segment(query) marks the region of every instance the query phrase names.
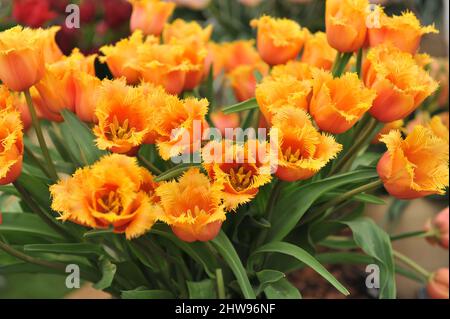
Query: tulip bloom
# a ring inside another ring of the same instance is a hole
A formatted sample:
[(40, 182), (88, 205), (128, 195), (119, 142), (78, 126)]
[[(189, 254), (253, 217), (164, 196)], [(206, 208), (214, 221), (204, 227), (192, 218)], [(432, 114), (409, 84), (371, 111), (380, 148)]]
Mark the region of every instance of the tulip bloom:
[(270, 65), (284, 64), (290, 60), (294, 60), (301, 50), (305, 41), (307, 35), (306, 31), (299, 26), (295, 21), (287, 19), (282, 19), (272, 18), (268, 16), (264, 16), (259, 19), (255, 19), (251, 21), (251, 26), (258, 29), (257, 36), (257, 46), (260, 54), (264, 61)]
[(141, 236), (151, 228), (162, 212), (156, 202), (157, 198), (151, 188), (153, 183), (151, 174), (139, 167), (135, 158), (117, 154), (113, 154), (104, 157), (91, 166), (77, 170), (73, 176), (49, 187), (53, 199), (52, 204), (52, 209), (60, 213), (59, 219), (64, 221), (68, 220), (84, 226), (101, 229), (112, 226), (115, 233), (125, 233), (127, 239), (132, 239)]
[(445, 124), (442, 117), (437, 115), (432, 118), (428, 124), (428, 127), (432, 130), (435, 135), (448, 143), (449, 143), (449, 133), (448, 122), (447, 125)]
[(326, 0), (326, 12), (325, 16), (326, 26), (326, 33), (329, 45), (340, 52), (354, 52), (360, 49), (364, 44), (367, 32), (366, 20), (367, 16), (367, 8), (369, 8), (369, 4), (368, 0)]
[(202, 136), (204, 132), (208, 127), (205, 117), (208, 111), (209, 102), (205, 99), (200, 100), (192, 98), (181, 100), (173, 96), (167, 99), (165, 106), (160, 109), (158, 113), (158, 124), (156, 128), (159, 136), (156, 140), (156, 144), (160, 155), (164, 160), (168, 160), (172, 157), (184, 154), (190, 154), (195, 152), (200, 149)]
[(286, 76), (289, 76), (293, 77), (299, 81), (312, 80), (312, 73), (313, 67), (306, 63), (295, 61), (289, 61), (288, 63), (281, 65), (274, 66), (271, 71), (270, 76), (273, 78), (278, 78)]
[(333, 78), (332, 73), (322, 70), (316, 70), (312, 72), (314, 77), (313, 86), (313, 94), (310, 106), (310, 113), (321, 130), (335, 134), (340, 134), (345, 132), (351, 128), (372, 106), (373, 101), (376, 95), (375, 91), (364, 87), (363, 83), (359, 79), (356, 73), (346, 73), (339, 78)]
[(314, 175), (330, 161), (335, 158), (342, 149), (342, 145), (338, 144), (332, 136), (323, 133), (319, 133), (312, 123), (308, 114), (303, 110), (289, 106), (285, 106), (276, 113), (272, 121), (272, 130), (277, 130), (279, 139), (278, 164), (278, 168), (276, 174), (279, 179), (290, 182), (308, 179)]
[(134, 154), (138, 149), (140, 145), (144, 143), (147, 136), (153, 126), (153, 119), (155, 110), (148, 105), (141, 89), (127, 86), (124, 79), (111, 81), (104, 81), (98, 99), (95, 114), (98, 119), (98, 123), (94, 130), (96, 137), (97, 146), (103, 150), (107, 149), (115, 153), (130, 154)]
[(272, 178), (270, 173), (271, 167), (269, 166), (275, 162), (276, 158), (271, 163), (270, 159), (271, 153), (270, 144), (256, 140), (252, 140), (248, 141), (243, 145), (234, 144), (232, 140), (224, 140), (221, 142), (210, 142), (202, 149), (202, 155), (204, 163), (204, 167), (211, 179), (216, 183), (222, 185), (224, 203), (227, 211), (233, 211), (240, 205), (248, 202), (255, 197), (258, 192), (260, 187), (270, 182)]
[(435, 194), (445, 194), (445, 189), (449, 183), (448, 160), (449, 154), (449, 144), (435, 135), (432, 130), (418, 124), (404, 140), (399, 131), (392, 131), (388, 134), (383, 136), (381, 141), (386, 144), (388, 151), (383, 155), (378, 164), (377, 169), (379, 175), (384, 184), (385, 189), (393, 196), (400, 199), (413, 199)]
[(255, 91), (257, 83), (257, 80), (255, 76), (255, 72), (259, 72), (263, 76), (267, 75), (269, 70), (268, 65), (261, 61), (258, 65), (242, 65), (234, 69), (234, 70), (227, 74), (227, 77), (233, 89), (236, 99), (240, 102), (247, 100), (255, 96)]
[(442, 211), (431, 221), (427, 222), (425, 229), (428, 232), (434, 232), (435, 235), (431, 237), (427, 237), (427, 239), (432, 245), (437, 244), (446, 249), (450, 248), (449, 247), (449, 209), (448, 207)]
[(210, 116), (212, 122), (215, 128), (216, 128), (220, 131), (222, 135), (226, 135), (225, 134), (227, 128), (232, 129), (239, 127), (240, 121), (239, 115), (237, 113), (225, 114), (219, 111), (213, 113), (211, 113)]
[[(139, 47), (143, 45), (144, 39), (142, 32), (139, 30), (134, 32), (130, 37), (119, 41), (114, 45), (102, 46), (99, 51), (105, 55), (100, 57), (100, 61), (107, 64), (111, 72), (115, 78), (125, 77), (128, 84), (138, 84), (141, 77), (137, 53)], [(157, 39), (152, 37), (148, 37), (145, 42), (157, 43)]]
[(288, 104), (307, 111), (308, 109), (312, 91), (312, 84), (310, 80), (300, 81), (291, 76), (282, 76), (284, 77), (274, 78), (269, 77), (264, 79), (262, 83), (258, 84), (255, 93), (259, 107), (267, 122), (271, 123), (273, 117), (280, 108)]
[(433, 299), (449, 299), (449, 268), (442, 268), (437, 270), (429, 281), (426, 288), (429, 297)]
[(0, 185), (5, 185), (13, 182), (21, 175), (24, 148), (23, 139), (23, 128), (19, 112), (14, 109), (12, 105), (8, 105), (4, 109), (0, 108)]
[(404, 125), (404, 121), (402, 120), (397, 120), (397, 121), (386, 123), (380, 131), (374, 138), (371, 142), (371, 144), (376, 144), (381, 143), (380, 138), (381, 140), (382, 136), (388, 134), (390, 131), (395, 130), (401, 129)]
[(334, 63), (336, 57), (337, 51), (329, 45), (325, 33), (321, 32), (316, 32), (316, 33), (308, 36), (304, 46), (304, 49), (302, 54), (301, 61), (315, 67), (324, 69), (325, 70), (331, 70)]
[(241, 65), (252, 65), (261, 62), (261, 58), (255, 48), (253, 40), (237, 40), (239, 41), (228, 42), (219, 44), (217, 50), (219, 53), (214, 56), (215, 59), (217, 55), (219, 59), (223, 60), (224, 67), (226, 72), (229, 72)]
[(411, 54), (402, 52), (398, 49), (393, 47), (380, 46), (370, 50), (363, 66), (363, 78), (366, 86), (373, 89), (377, 92), (377, 96), (370, 111), (371, 115), (381, 122), (390, 122), (405, 118), (407, 116), (417, 109), (421, 103), (437, 89), (438, 85), (423, 68), (418, 65)]
[(63, 54), (57, 44), (56, 41), (55, 36), (56, 38), (56, 33), (58, 33), (61, 28), (60, 26), (53, 26), (48, 29), (43, 30), (46, 34), (46, 36), (44, 42), (43, 51), (44, 49), (44, 59), (46, 63), (53, 63), (58, 61), (62, 59), (64, 55)]
[(382, 44), (388, 43), (393, 45), (401, 50), (412, 54), (416, 53), (419, 47), (422, 36), (429, 33), (439, 33), (433, 26), (429, 26), (425, 27), (421, 26), (420, 22), (412, 12), (406, 12), (401, 15), (389, 17), (386, 14), (382, 13), (379, 19), (380, 25), (368, 29), (368, 37), (371, 48)]
[(176, 236), (182, 240), (187, 242), (202, 241), (208, 241), (214, 239), (220, 231), (222, 223), (226, 218), (226, 213), (221, 198), (221, 190), (219, 184), (212, 184), (207, 177), (196, 168), (192, 168), (185, 172), (177, 181), (163, 182), (156, 190), (156, 194), (159, 198), (164, 212), (160, 219), (169, 225)]
[(82, 72), (76, 75), (75, 86), (75, 93), (76, 93), (74, 106), (76, 114), (80, 120), (85, 122), (92, 123), (96, 123), (97, 119), (95, 113), (100, 93), (102, 82), (99, 78), (88, 73)]
[(193, 65), (185, 56), (187, 48), (183, 45), (175, 44), (164, 44), (146, 43), (138, 48), (139, 70), (144, 81), (157, 85), (160, 85), (164, 87), (169, 94), (178, 94), (182, 92), (186, 83), (186, 75), (188, 71), (199, 71), (204, 66), (201, 64)]
[(17, 26), (0, 33), (0, 80), (9, 87), (12, 91), (25, 91), (41, 80), (45, 73), (44, 44), (48, 34), (41, 29), (33, 30), (28, 28), (24, 28)]
[(129, 0), (133, 7), (133, 9), (130, 21), (130, 27), (131, 31), (141, 30), (146, 35), (154, 35), (159, 36), (163, 30), (165, 24), (174, 11), (175, 7), (174, 3), (157, 0)]

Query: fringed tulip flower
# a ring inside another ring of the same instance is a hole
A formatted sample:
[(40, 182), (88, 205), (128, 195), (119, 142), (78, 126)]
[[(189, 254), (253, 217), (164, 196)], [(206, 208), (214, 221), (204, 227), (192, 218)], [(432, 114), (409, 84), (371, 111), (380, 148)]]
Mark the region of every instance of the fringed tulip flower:
[(257, 71), (262, 76), (267, 75), (269, 70), (268, 66), (263, 61), (255, 65), (241, 65), (236, 68), (227, 74), (227, 77), (233, 89), (236, 99), (240, 102), (247, 100), (255, 96), (255, 92), (257, 81), (255, 74)]
[(448, 207), (442, 211), (432, 220), (428, 222), (425, 226), (425, 230), (428, 232), (432, 232), (435, 234), (432, 236), (427, 238), (428, 242), (432, 244), (439, 244), (442, 248), (447, 249), (449, 248), (449, 209)]
[(370, 111), (371, 115), (381, 122), (390, 122), (405, 118), (407, 116), (417, 109), (421, 103), (437, 89), (438, 85), (423, 68), (418, 65), (411, 54), (402, 52), (398, 48), (383, 46), (370, 49), (363, 67), (363, 78), (366, 86), (373, 89), (377, 92), (377, 96)]
[(430, 298), (435, 299), (449, 299), (449, 268), (440, 268), (433, 274), (426, 287), (427, 293)]
[(13, 91), (25, 91), (41, 80), (45, 72), (44, 47), (48, 34), (41, 29), (34, 30), (27, 28), (23, 28), (20, 26), (16, 26), (0, 33), (0, 80), (5, 84)]
[(259, 108), (268, 123), (271, 123), (273, 117), (280, 108), (287, 104), (288, 104), (307, 111), (312, 93), (312, 82), (309, 80), (300, 81), (291, 76), (284, 76), (277, 78), (273, 78), (269, 77), (264, 79), (262, 83), (258, 84), (255, 93)]
[(95, 114), (95, 110), (99, 99), (102, 82), (99, 78), (88, 73), (82, 72), (76, 75), (75, 88), (76, 95), (74, 109), (75, 107), (75, 112), (79, 119), (82, 121), (90, 123), (96, 123), (97, 119)]
[(193, 65), (186, 57), (187, 49), (184, 45), (174, 44), (158, 44), (146, 43), (138, 48), (139, 68), (143, 80), (150, 83), (163, 86), (169, 94), (178, 94), (182, 92), (186, 83), (186, 74), (190, 71), (199, 71), (204, 65)]
[(154, 191), (150, 173), (144, 172), (143, 168), (139, 167), (135, 158), (114, 154), (103, 157), (92, 166), (79, 169), (70, 177), (50, 187), (50, 191), (53, 199), (51, 208), (62, 215), (58, 218), (64, 221), (68, 220), (78, 224), (96, 229), (103, 229), (112, 226), (115, 233), (125, 233), (127, 239), (132, 239), (140, 236), (149, 231), (162, 212), (155, 200)]
[(187, 22), (181, 19), (177, 19), (172, 23), (165, 26), (163, 33), (163, 38), (165, 43), (180, 44), (184, 46), (185, 51), (184, 56), (196, 69), (187, 72), (185, 81), (184, 90), (191, 90), (198, 86), (206, 73), (205, 70), (206, 60), (208, 53), (207, 45), (211, 36), (212, 30), (212, 26), (210, 25), (203, 29), (197, 22)]
[(53, 63), (59, 61), (64, 56), (61, 50), (56, 42), (56, 35), (59, 31), (62, 28), (59, 26), (53, 26), (51, 27), (42, 31), (46, 33), (46, 36), (44, 42), (43, 51), (44, 49), (44, 59), (46, 63)]
[(153, 123), (152, 120), (155, 110), (150, 107), (146, 102), (142, 90), (134, 87), (127, 86), (124, 79), (111, 81), (105, 80), (100, 91), (95, 112), (98, 122), (94, 129), (96, 137), (97, 146), (103, 150), (107, 149), (115, 153), (130, 154), (134, 154), (138, 149), (140, 145), (144, 143)]
[(223, 62), (226, 72), (229, 72), (241, 65), (252, 65), (261, 61), (261, 58), (258, 53), (254, 46), (254, 40), (237, 40), (237, 41), (222, 43), (220, 44), (218, 49), (220, 52), (219, 60), (220, 58), (225, 62)]
[(316, 33), (308, 36), (304, 46), (303, 52), (301, 57), (301, 61), (315, 67), (324, 69), (325, 70), (331, 70), (336, 57), (337, 51), (329, 45), (325, 33), (321, 32), (316, 32)]
[(162, 33), (164, 26), (169, 18), (172, 14), (175, 8), (175, 4), (174, 3), (157, 0), (129, 0), (133, 7), (133, 9), (130, 21), (130, 27), (131, 31), (141, 30), (146, 35), (154, 35), (158, 36)]
[(419, 47), (422, 36), (429, 33), (439, 33), (433, 26), (429, 26), (425, 27), (421, 26), (420, 22), (412, 12), (406, 12), (401, 15), (389, 17), (380, 11), (379, 24), (368, 29), (368, 35), (370, 46), (375, 47), (381, 44), (385, 44), (387, 43), (393, 45), (401, 50), (412, 54), (416, 53)]
[(221, 142), (209, 142), (202, 150), (202, 156), (204, 163), (204, 167), (211, 179), (218, 184), (223, 185), (222, 189), (224, 202), (227, 211), (231, 211), (236, 209), (239, 205), (247, 203), (256, 196), (260, 187), (270, 182), (272, 178), (270, 173), (271, 171), (271, 165), (277, 160), (270, 158), (273, 154), (268, 143), (255, 140), (249, 140), (243, 145), (239, 144), (235, 144), (230, 140), (224, 140)]
[(413, 199), (435, 194), (445, 194), (445, 189), (449, 184), (449, 173), (448, 169), (449, 153), (449, 143), (435, 135), (432, 130), (418, 124), (409, 135), (403, 140), (400, 131), (392, 131), (388, 134), (383, 136), (381, 141), (386, 144), (388, 150), (381, 158), (378, 164), (377, 169), (379, 175), (384, 184), (385, 189), (393, 196), (400, 199)]
[(144, 38), (141, 30), (136, 31), (128, 38), (123, 39), (119, 41), (114, 45), (109, 45), (101, 47), (100, 50), (104, 55), (100, 57), (100, 61), (107, 64), (111, 72), (115, 78), (125, 77), (128, 84), (138, 84), (141, 79), (139, 62), (137, 53), (139, 48), (145, 42), (159, 43), (157, 39), (152, 37)]
[(234, 129), (238, 127), (239, 127), (240, 121), (239, 115), (237, 113), (225, 114), (223, 112), (217, 111), (218, 112), (211, 113), (210, 116), (212, 122), (215, 128), (216, 128), (220, 131), (222, 135), (225, 135), (227, 127), (229, 129)]
[(306, 31), (299, 26), (295, 21), (287, 19), (282, 19), (272, 18), (268, 16), (264, 16), (259, 19), (251, 20), (251, 26), (258, 29), (257, 34), (257, 44), (258, 50), (263, 60), (270, 65), (284, 64), (290, 60), (294, 60), (301, 51), (307, 35)]
[(314, 77), (313, 86), (313, 94), (310, 105), (310, 113), (321, 130), (335, 134), (340, 134), (345, 132), (351, 128), (372, 106), (373, 101), (376, 95), (375, 91), (364, 87), (364, 84), (361, 82), (356, 73), (346, 73), (339, 78), (333, 78), (332, 73), (322, 70), (316, 70), (312, 72)]
[(218, 234), (221, 228), (222, 223), (226, 218), (226, 213), (223, 206), (221, 196), (221, 190), (219, 184), (212, 184), (206, 175), (202, 174), (197, 168), (192, 168), (185, 172), (177, 181), (163, 182), (156, 190), (156, 194), (159, 198), (164, 212), (160, 218), (171, 227), (175, 235), (182, 240), (187, 242), (202, 241), (208, 241), (214, 239)]
[(279, 179), (290, 182), (308, 179), (314, 175), (330, 161), (335, 158), (342, 149), (342, 145), (336, 142), (333, 136), (323, 133), (319, 133), (313, 124), (308, 114), (303, 110), (289, 106), (285, 106), (276, 113), (272, 121), (273, 126), (271, 130), (277, 130), (279, 140), (278, 165), (276, 175)]
[(169, 160), (171, 157), (193, 153), (199, 150), (201, 146), (201, 140), (204, 132), (208, 127), (205, 117), (208, 111), (208, 102), (205, 98), (200, 100), (193, 98), (189, 98), (184, 100), (180, 100), (175, 97), (167, 98), (167, 102), (163, 109), (159, 109), (158, 120), (159, 124), (156, 129), (159, 135), (156, 141), (160, 156), (165, 160)]
[(23, 139), (23, 126), (20, 117), (20, 113), (11, 105), (7, 105), (4, 109), (0, 108), (0, 185), (5, 185), (13, 182), (21, 175), (24, 148)]
[(397, 121), (386, 123), (376, 136), (374, 138), (371, 142), (372, 144), (376, 144), (381, 143), (380, 138), (381, 140), (382, 136), (388, 134), (390, 131), (395, 130), (400, 130), (404, 125), (404, 121), (402, 120), (397, 120)]
[(288, 63), (281, 65), (274, 66), (269, 74), (273, 78), (278, 78), (286, 76), (290, 76), (293, 77), (299, 81), (312, 80), (312, 73), (313, 67), (306, 63), (295, 61), (289, 61)]
[(367, 29), (367, 16), (369, 5), (369, 0), (326, 0), (326, 14), (325, 14), (326, 30), (327, 39), (330, 46), (341, 52), (354, 52), (358, 50), (363, 46), (366, 39)]
[(427, 126), (432, 130), (435, 135), (448, 143), (449, 143), (449, 131), (448, 122), (447, 125), (446, 125), (441, 116), (434, 116), (430, 121)]

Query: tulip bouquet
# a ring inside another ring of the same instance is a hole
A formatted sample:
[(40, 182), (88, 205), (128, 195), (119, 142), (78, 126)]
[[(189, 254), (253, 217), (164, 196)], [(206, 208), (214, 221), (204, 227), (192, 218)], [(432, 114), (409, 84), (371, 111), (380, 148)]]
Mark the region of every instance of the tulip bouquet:
[[(410, 200), (431, 195), (445, 195), (449, 182), (449, 144), (448, 115), (436, 114), (440, 84), (428, 73), (434, 63), (428, 55), (417, 53), (422, 34), (438, 32), (431, 26), (423, 27), (411, 11), (398, 16), (387, 16), (380, 7), (370, 7), (367, 0), (326, 0), (326, 33), (312, 33), (292, 20), (262, 16), (250, 23), (256, 30), (256, 39), (218, 43), (210, 41), (214, 26), (180, 19), (170, 20), (176, 4), (157, 0), (129, 0), (133, 7), (130, 24), (132, 34), (88, 57), (76, 49), (68, 56), (62, 54), (55, 41), (55, 29), (32, 29), (16, 26), (0, 33), (0, 197), (17, 200), (12, 211), (4, 200), (0, 201), (0, 273), (54, 273), (64, 275), (75, 266), (83, 280), (119, 298), (301, 298), (301, 293), (285, 275), (308, 266), (345, 296), (351, 292), (324, 265), (347, 264), (375, 265), (379, 272), (377, 290), (380, 298), (396, 298), (395, 275), (399, 274), (428, 285), (429, 297), (448, 298), (448, 268), (431, 273), (390, 246), (392, 241), (421, 236), (448, 249), (448, 208), (423, 230), (404, 234), (388, 234), (365, 214), (367, 204), (384, 205), (382, 189), (397, 199)], [(106, 64), (112, 76), (103, 79), (96, 75), (95, 62)], [(422, 108), (421, 119), (409, 120)]]

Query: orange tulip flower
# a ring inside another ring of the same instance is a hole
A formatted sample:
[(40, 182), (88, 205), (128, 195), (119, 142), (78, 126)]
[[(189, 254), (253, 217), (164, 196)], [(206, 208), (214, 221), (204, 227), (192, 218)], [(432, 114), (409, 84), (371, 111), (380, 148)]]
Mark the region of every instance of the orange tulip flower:
[(309, 80), (300, 81), (291, 76), (284, 76), (277, 78), (268, 77), (263, 79), (262, 83), (258, 84), (255, 93), (259, 107), (267, 122), (271, 123), (273, 117), (280, 108), (288, 104), (307, 111), (308, 109), (312, 91), (312, 82)]
[(445, 123), (443, 118), (441, 118), (443, 117), (438, 115), (433, 117), (430, 121), (427, 126), (433, 131), (434, 135), (435, 135), (448, 143), (449, 141), (449, 130), (448, 123), (449, 122)]
[(383, 46), (370, 49), (363, 67), (363, 78), (366, 86), (373, 89), (377, 92), (377, 96), (370, 111), (371, 115), (381, 122), (390, 122), (405, 118), (410, 114), (429, 96), (436, 91), (438, 85), (423, 68), (418, 65), (411, 54), (402, 52), (398, 48)]
[(143, 80), (150, 83), (163, 86), (169, 94), (178, 94), (182, 92), (185, 86), (186, 80), (186, 73), (189, 71), (199, 71), (204, 65), (193, 65), (186, 57), (187, 49), (184, 45), (174, 44), (159, 44), (146, 43), (138, 48), (139, 67)]
[(23, 123), (24, 131), (31, 127), (31, 116), (24, 95), (19, 92), (10, 92), (8, 88), (4, 85), (0, 85), (0, 111), (13, 108), (12, 109), (20, 112), (22, 123)]
[[(218, 50), (220, 54), (216, 54), (225, 62), (223, 62), (226, 72), (229, 72), (241, 65), (252, 65), (256, 63), (261, 62), (261, 58), (258, 53), (254, 46), (254, 40), (237, 40), (237, 41), (222, 43), (217, 46), (219, 46)], [(213, 57), (216, 58), (216, 56)]]
[(222, 195), (226, 209), (230, 211), (234, 210), (240, 205), (248, 202), (255, 197), (258, 192), (260, 187), (270, 182), (272, 178), (270, 172), (271, 168), (270, 165), (276, 161), (270, 161), (271, 151), (269, 144), (254, 140), (247, 141), (244, 145), (235, 144), (230, 140), (224, 140), (221, 142), (210, 142), (202, 149), (202, 155), (204, 163), (204, 167), (211, 179), (216, 183), (222, 185)]
[(98, 229), (113, 227), (116, 233), (125, 233), (127, 240), (138, 237), (148, 232), (162, 212), (155, 200), (154, 189), (150, 189), (152, 185), (152, 175), (137, 165), (137, 159), (117, 154), (113, 154), (104, 157), (94, 165), (77, 170), (73, 176), (49, 187), (53, 199), (52, 204), (52, 209), (60, 213), (59, 219), (64, 221), (68, 220), (81, 225)]
[(425, 225), (424, 230), (428, 233), (432, 233), (433, 235), (425, 239), (432, 245), (438, 245), (445, 249), (449, 250), (449, 206), (447, 208), (443, 210), (436, 215), (432, 220), (430, 219)]
[(259, 72), (263, 76), (267, 75), (269, 70), (268, 65), (261, 61), (260, 63), (253, 65), (243, 65), (239, 66), (227, 74), (227, 77), (233, 89), (236, 99), (241, 102), (249, 99), (255, 97), (255, 91), (257, 83), (257, 80), (255, 76), (255, 72)]
[(166, 24), (163, 33), (163, 38), (165, 43), (180, 44), (184, 46), (185, 50), (184, 56), (196, 69), (187, 72), (185, 81), (184, 90), (192, 90), (201, 83), (205, 74), (206, 74), (205, 69), (206, 60), (208, 53), (207, 45), (211, 36), (212, 30), (212, 25), (207, 26), (204, 30), (197, 22), (187, 22), (181, 19), (177, 19), (172, 24)]
[(401, 129), (404, 125), (404, 121), (402, 120), (397, 120), (397, 121), (386, 123), (380, 131), (374, 138), (371, 142), (372, 144), (376, 144), (381, 143), (381, 140), (382, 136), (387, 134), (391, 131), (393, 130), (397, 130)]
[(278, 78), (282, 77), (289, 76), (293, 77), (299, 81), (312, 80), (312, 73), (313, 67), (309, 64), (297, 61), (289, 61), (288, 63), (281, 65), (274, 66), (271, 71), (270, 76), (273, 78)]
[(217, 111), (215, 112), (210, 114), (210, 117), (213, 124), (215, 128), (217, 128), (221, 133), (221, 134), (225, 135), (226, 129), (233, 129), (239, 127), (240, 123), (240, 119), (238, 114), (237, 113), (225, 114), (223, 112)]
[(8, 104), (3, 110), (0, 106), (0, 185), (5, 185), (13, 182), (21, 175), (24, 148), (23, 141), (23, 128), (19, 113), (13, 106), (9, 104), (11, 101), (6, 101)]
[(143, 42), (158, 43), (158, 39), (153, 37), (147, 37), (144, 42), (144, 37), (141, 30), (137, 30), (128, 38), (123, 39), (119, 41), (114, 45), (102, 46), (99, 51), (104, 55), (100, 57), (100, 61), (107, 64), (111, 72), (115, 78), (125, 77), (128, 84), (138, 84), (141, 79), (139, 62), (137, 52), (138, 54), (138, 48), (145, 43)]
[(310, 65), (327, 70), (331, 70), (336, 57), (337, 51), (329, 45), (325, 33), (321, 32), (316, 32), (316, 33), (308, 36), (304, 46), (304, 49), (302, 54), (301, 61)]
[(427, 285), (426, 289), (429, 297), (433, 299), (449, 299), (449, 268), (441, 268), (436, 271), (432, 276)]
[(429, 26), (425, 27), (421, 26), (420, 22), (412, 12), (406, 12), (399, 16), (395, 16), (389, 17), (382, 12), (380, 12), (379, 25), (369, 28), (368, 33), (369, 42), (371, 47), (375, 47), (381, 44), (390, 43), (401, 50), (412, 54), (416, 53), (419, 47), (422, 36), (429, 33), (439, 33), (433, 26)]
[(76, 114), (80, 120), (85, 122), (92, 123), (96, 123), (97, 119), (95, 113), (100, 94), (102, 82), (99, 78), (88, 73), (81, 72), (75, 76), (75, 93), (76, 93), (74, 106)]
[(177, 181), (163, 182), (156, 190), (156, 195), (160, 197), (160, 201), (164, 212), (160, 219), (169, 225), (177, 237), (186, 242), (203, 241), (208, 241), (214, 239), (220, 231), (222, 223), (226, 218), (226, 213), (222, 204), (220, 186), (209, 181), (208, 177), (203, 174), (196, 168), (192, 168), (185, 172)]
[(95, 114), (98, 119), (98, 123), (93, 130), (96, 136), (97, 146), (103, 150), (107, 149), (115, 153), (130, 154), (134, 154), (138, 149), (140, 145), (144, 143), (148, 134), (153, 126), (153, 121), (155, 110), (148, 106), (142, 89), (126, 86), (125, 79), (113, 80), (115, 81), (104, 80), (98, 99)]
[(378, 164), (377, 169), (379, 175), (386, 189), (391, 195), (400, 199), (413, 199), (434, 194), (445, 194), (445, 189), (449, 184), (449, 173), (448, 169), (449, 153), (449, 144), (444, 140), (436, 136), (432, 130), (418, 124), (409, 135), (403, 140), (400, 131), (392, 131), (388, 134), (383, 136), (381, 141), (386, 144), (388, 151), (383, 155)]
[(46, 63), (53, 63), (58, 61), (62, 59), (63, 57), (64, 56), (56, 42), (56, 33), (58, 33), (61, 28), (60, 26), (53, 26), (49, 28), (42, 31), (46, 33), (46, 36), (44, 42), (43, 51), (44, 49), (44, 59)]
[(276, 176), (282, 180), (291, 182), (301, 180), (309, 179), (318, 172), (342, 150), (342, 145), (338, 144), (332, 136), (323, 133), (319, 133), (311, 121), (310, 117), (304, 110), (289, 106), (285, 106), (278, 111), (273, 118), (271, 132), (277, 130), (279, 140), (278, 165)]
[(175, 4), (171, 2), (166, 2), (158, 0), (129, 0), (133, 7), (132, 14), (130, 20), (130, 27), (131, 31), (141, 30), (146, 35), (154, 35), (159, 36), (162, 32), (165, 24), (175, 9)]
[(158, 148), (160, 156), (165, 160), (169, 160), (171, 157), (193, 153), (199, 150), (201, 145), (201, 140), (204, 132), (208, 127), (205, 117), (208, 111), (208, 102), (205, 98), (200, 100), (193, 98), (189, 98), (184, 100), (180, 100), (175, 97), (167, 98), (165, 106), (159, 110), (158, 119), (158, 124), (156, 130), (160, 136), (156, 140), (156, 144)]
[(28, 28), (24, 28), (17, 26), (0, 33), (0, 80), (5, 84), (13, 91), (25, 91), (41, 80), (45, 73), (44, 44), (48, 34), (41, 29), (32, 30)]
[(258, 29), (257, 36), (257, 45), (259, 53), (265, 62), (271, 65), (284, 64), (290, 60), (294, 60), (301, 51), (307, 35), (306, 31), (302, 28), (293, 20), (272, 18), (268, 16), (264, 16), (259, 19), (255, 19), (251, 21), (251, 26)]
[(366, 38), (367, 30), (366, 22), (369, 5), (369, 0), (326, 0), (326, 12), (325, 16), (326, 26), (326, 33), (329, 45), (341, 52), (354, 52), (360, 49), (364, 44)]
[(312, 72), (314, 77), (313, 86), (313, 94), (310, 106), (310, 113), (321, 130), (335, 134), (340, 134), (345, 132), (351, 128), (371, 107), (376, 95), (375, 91), (364, 87), (363, 83), (361, 82), (356, 73), (346, 73), (339, 78), (334, 78), (330, 72), (322, 70), (316, 70)]

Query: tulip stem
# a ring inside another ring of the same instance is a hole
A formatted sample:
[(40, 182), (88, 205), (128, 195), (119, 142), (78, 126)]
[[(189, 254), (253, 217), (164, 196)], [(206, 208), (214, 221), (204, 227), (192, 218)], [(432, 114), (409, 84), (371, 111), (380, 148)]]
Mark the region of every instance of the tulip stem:
[(363, 50), (361, 47), (358, 51), (357, 55), (356, 66), (356, 71), (358, 75), (358, 76), (361, 80), (362, 72), (362, 62)]
[(424, 277), (427, 281), (431, 278), (432, 274), (419, 265), (408, 257), (395, 250), (393, 250), (393, 256), (400, 261), (414, 270), (419, 274)]
[(26, 98), (27, 104), (32, 120), (32, 124), (35, 130), (42, 153), (46, 162), (48, 166), (48, 171), (52, 180), (57, 182), (58, 178), (56, 170), (51, 159), (49, 151), (45, 141), (41, 127), (33, 104), (31, 95), (29, 89), (24, 91), (24, 93)]
[(310, 221), (326, 212), (331, 208), (350, 199), (356, 195), (361, 193), (373, 191), (377, 189), (382, 185), (382, 182), (379, 178), (378, 180), (361, 186), (345, 193), (337, 197), (318, 208), (317, 210), (308, 215), (302, 220), (302, 225)]
[(37, 164), (41, 170), (48, 178), (52, 179), (52, 177), (46, 166), (42, 164), (40, 160), (34, 154), (31, 150), (27, 145), (24, 145), (24, 149), (25, 153), (31, 160)]
[(378, 123), (376, 119), (371, 118), (367, 125), (366, 129), (362, 129), (363, 132), (360, 136), (347, 152), (341, 159), (335, 167), (331, 170), (329, 176), (342, 170), (344, 166), (350, 164), (353, 158), (360, 150), (366, 143), (369, 137), (373, 135), (374, 131), (377, 127)]
[(334, 64), (332, 73), (334, 77), (340, 77), (345, 69), (345, 68), (353, 55), (353, 53), (351, 52), (349, 53), (338, 53), (336, 57), (335, 64)]
[(432, 237), (436, 235), (436, 233), (435, 232), (419, 231), (412, 231), (414, 232), (409, 232), (403, 233), (396, 235), (391, 236), (391, 241), (395, 241), (410, 238), (423, 238)]
[(137, 158), (141, 161), (143, 165), (153, 173), (158, 175), (162, 174), (162, 171), (158, 169), (155, 165), (146, 159), (143, 155), (138, 153)]
[(224, 282), (222, 269), (218, 268), (217, 270), (216, 268), (216, 278), (217, 282), (218, 298), (221, 299), (225, 299), (226, 297)]

